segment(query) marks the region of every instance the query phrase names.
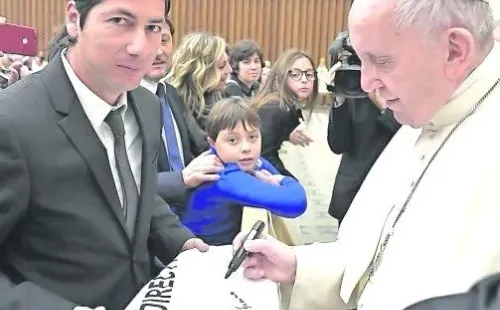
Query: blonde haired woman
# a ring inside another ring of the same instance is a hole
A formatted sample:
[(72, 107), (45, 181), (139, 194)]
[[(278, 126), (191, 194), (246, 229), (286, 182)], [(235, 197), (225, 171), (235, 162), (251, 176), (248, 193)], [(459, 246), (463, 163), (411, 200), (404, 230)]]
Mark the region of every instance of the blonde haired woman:
[(206, 140), (205, 126), (207, 116), (211, 106), (221, 98), (228, 76), (232, 71), (228, 61), (227, 45), (224, 39), (209, 33), (202, 32), (200, 33), (192, 33), (183, 38), (173, 55), (171, 71), (167, 78), (168, 82), (176, 88), (186, 107), (190, 115), (186, 115), (191, 135), (192, 142), (191, 149), (196, 156), (208, 148)]
[(274, 165), (281, 174), (294, 177), (284, 166), (278, 155), (279, 150), (283, 142), (287, 140), (296, 145), (307, 146), (312, 140), (305, 131), (299, 127), (302, 118), (301, 105), (311, 109), (317, 95), (318, 88), (314, 63), (310, 56), (306, 53), (297, 49), (291, 49), (282, 53), (271, 69), (265, 82), (251, 103), (256, 108), (261, 120), (262, 144), (262, 156)]

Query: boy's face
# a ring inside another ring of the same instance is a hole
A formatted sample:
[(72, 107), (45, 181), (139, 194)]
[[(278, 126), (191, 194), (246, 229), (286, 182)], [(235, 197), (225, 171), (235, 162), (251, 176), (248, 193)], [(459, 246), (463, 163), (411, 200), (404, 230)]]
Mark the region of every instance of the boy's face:
[(209, 138), (210, 144), (214, 146), (220, 159), (225, 163), (236, 163), (242, 171), (253, 171), (256, 163), (260, 155), (261, 149), (261, 137), (259, 128), (255, 128), (247, 124), (243, 127), (243, 123), (239, 123), (233, 130), (225, 129), (219, 132), (215, 142)]

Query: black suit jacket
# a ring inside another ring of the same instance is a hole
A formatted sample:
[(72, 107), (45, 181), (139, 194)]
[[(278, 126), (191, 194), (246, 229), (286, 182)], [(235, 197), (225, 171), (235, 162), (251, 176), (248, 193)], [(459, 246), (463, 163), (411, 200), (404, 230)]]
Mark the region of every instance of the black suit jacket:
[(257, 111), (261, 121), (261, 126), (262, 146), (261, 155), (267, 160), (283, 175), (294, 177), (291, 172), (287, 170), (279, 156), (279, 151), (284, 141), (288, 140), (289, 136), (300, 123), (299, 119), (302, 117), (302, 112), (285, 105), (280, 104), (278, 101), (272, 101), (260, 107)]
[[(185, 204), (190, 190), (185, 186), (182, 174), (180, 171), (171, 171), (166, 149), (163, 139), (162, 138), (158, 150), (158, 194), (169, 204), (174, 206), (176, 210), (180, 211)], [(188, 123), (185, 118), (186, 109), (175, 88), (169, 84), (165, 83), (166, 87), (166, 93), (170, 106), (173, 115), (178, 128), (183, 148), (183, 154), (184, 164), (188, 165), (193, 158), (190, 145), (190, 133), (188, 127)]]
[(329, 214), (336, 218), (341, 222), (371, 168), (381, 153), (400, 127), (394, 118), (392, 111), (386, 110), (383, 114), (369, 98), (355, 99), (348, 98), (344, 104), (337, 108), (332, 107), (329, 120), (327, 138), (330, 148), (334, 153), (342, 155), (334, 185), (329, 210)]
[(466, 293), (439, 297), (426, 300), (413, 305), (404, 310), (500, 310), (500, 274), (496, 274), (482, 280), (477, 283)]
[(156, 195), (157, 146), (159, 142), (160, 114), (156, 97), (145, 89), (139, 88), (128, 93), (128, 104), (134, 110), (143, 139), (141, 188), (135, 235), (131, 241), (127, 235), (119, 201), (104, 147), (89, 122), (58, 56), (41, 72), (30, 75), (0, 93), (0, 247), (0, 309), (39, 309), (68, 310), (77, 305), (93, 307), (103, 305), (108, 310), (122, 310), (138, 291), (150, 278), (149, 250), (165, 263), (169, 263), (180, 251), (182, 246), (192, 235), (179, 222), (162, 199)]

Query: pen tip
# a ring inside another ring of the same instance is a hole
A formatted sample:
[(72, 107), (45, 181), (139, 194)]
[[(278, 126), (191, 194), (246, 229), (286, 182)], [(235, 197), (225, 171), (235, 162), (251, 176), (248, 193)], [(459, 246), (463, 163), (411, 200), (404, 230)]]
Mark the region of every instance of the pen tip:
[(228, 279), (231, 274), (231, 272), (229, 271), (225, 274), (224, 279)]

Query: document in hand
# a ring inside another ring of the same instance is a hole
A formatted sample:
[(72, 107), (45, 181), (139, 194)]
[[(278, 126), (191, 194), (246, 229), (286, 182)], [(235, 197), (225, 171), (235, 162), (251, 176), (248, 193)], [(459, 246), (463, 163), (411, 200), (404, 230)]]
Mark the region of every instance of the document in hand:
[(232, 246), (222, 246), (220, 247), (211, 247), (209, 251), (205, 253), (194, 250), (183, 252), (154, 279), (144, 286), (127, 307), (126, 310), (181, 310), (190, 309), (223, 310), (249, 309), (254, 310), (280, 310), (280, 305), (278, 285), (268, 280), (253, 281), (244, 277), (242, 268), (232, 274), (228, 280), (223, 279), (232, 256)]

